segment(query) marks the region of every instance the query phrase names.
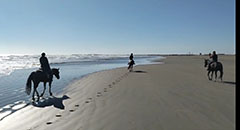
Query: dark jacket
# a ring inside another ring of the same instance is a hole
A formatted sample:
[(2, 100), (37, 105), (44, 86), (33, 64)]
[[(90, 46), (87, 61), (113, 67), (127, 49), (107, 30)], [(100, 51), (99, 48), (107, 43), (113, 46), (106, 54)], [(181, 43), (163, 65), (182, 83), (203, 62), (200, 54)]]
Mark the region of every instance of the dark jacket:
[(41, 67), (44, 72), (49, 73), (50, 71), (50, 66), (47, 58), (45, 57), (41, 57), (40, 60)]
[(211, 55), (213, 56), (211, 57), (213, 62), (218, 62), (218, 57), (215, 53), (215, 55)]
[(130, 55), (129, 59), (132, 60), (133, 60), (133, 55)]

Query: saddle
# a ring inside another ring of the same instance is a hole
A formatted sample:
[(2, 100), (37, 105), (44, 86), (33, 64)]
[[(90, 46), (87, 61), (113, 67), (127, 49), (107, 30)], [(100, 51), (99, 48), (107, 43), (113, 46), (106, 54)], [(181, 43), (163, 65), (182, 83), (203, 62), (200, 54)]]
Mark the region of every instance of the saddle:
[(208, 69), (206, 70), (210, 70), (216, 68), (218, 63), (220, 62), (212, 62), (208, 65)]
[(45, 73), (46, 77), (49, 79), (51, 79), (51, 74), (50, 73), (46, 73), (41, 69), (43, 68), (38, 68), (40, 69), (36, 70), (36, 72)]
[(132, 61), (129, 61), (128, 65), (134, 65), (135, 64), (134, 60), (130, 60)]
[(217, 66), (217, 62), (213, 62), (212, 64), (211, 62), (211, 68), (216, 68)]

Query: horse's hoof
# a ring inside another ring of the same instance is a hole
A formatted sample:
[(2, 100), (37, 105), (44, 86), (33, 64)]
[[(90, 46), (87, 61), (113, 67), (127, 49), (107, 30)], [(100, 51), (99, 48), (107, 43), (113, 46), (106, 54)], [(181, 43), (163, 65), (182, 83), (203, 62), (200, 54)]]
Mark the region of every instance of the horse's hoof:
[(52, 92), (51, 94), (50, 92), (50, 96), (53, 96)]

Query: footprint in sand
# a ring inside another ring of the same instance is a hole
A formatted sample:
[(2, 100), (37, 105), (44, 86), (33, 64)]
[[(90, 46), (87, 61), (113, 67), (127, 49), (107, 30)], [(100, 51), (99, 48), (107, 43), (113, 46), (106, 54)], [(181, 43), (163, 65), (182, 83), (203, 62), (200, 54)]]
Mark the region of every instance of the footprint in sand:
[(107, 85), (110, 87), (108, 88), (112, 88), (112, 85), (111, 84)]
[(75, 107), (79, 107), (78, 103), (77, 105), (76, 103)]
[(115, 85), (115, 82), (112, 82), (113, 85)]
[(45, 124), (49, 125), (53, 123), (52, 122), (48, 122)]

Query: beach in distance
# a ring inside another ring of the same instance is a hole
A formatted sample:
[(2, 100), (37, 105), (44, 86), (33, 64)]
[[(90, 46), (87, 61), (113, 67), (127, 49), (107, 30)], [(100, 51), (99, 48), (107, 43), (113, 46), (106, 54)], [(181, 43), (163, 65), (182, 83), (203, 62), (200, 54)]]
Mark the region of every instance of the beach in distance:
[(236, 111), (235, 107), (236, 95), (236, 81), (235, 77), (236, 73), (235, 59), (235, 55), (219, 55), (218, 59), (223, 65), (223, 80), (208, 80), (206, 68), (204, 66), (204, 60), (209, 56), (179, 56), (164, 56), (167, 57), (158, 61), (162, 62), (159, 65), (157, 61), (152, 64), (134, 66), (133, 71), (129, 72), (126, 67), (119, 67), (92, 73), (74, 81), (64, 88), (63, 92), (50, 96), (46, 96), (38, 102), (21, 104), (15, 106), (11, 108), (12, 114), (0, 120), (0, 130), (234, 130), (236, 123), (235, 117)]

